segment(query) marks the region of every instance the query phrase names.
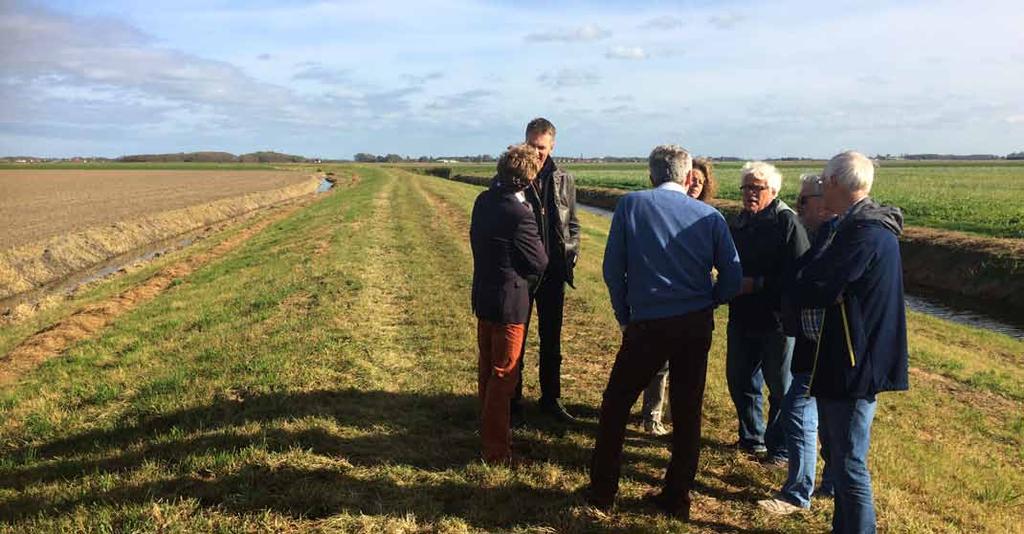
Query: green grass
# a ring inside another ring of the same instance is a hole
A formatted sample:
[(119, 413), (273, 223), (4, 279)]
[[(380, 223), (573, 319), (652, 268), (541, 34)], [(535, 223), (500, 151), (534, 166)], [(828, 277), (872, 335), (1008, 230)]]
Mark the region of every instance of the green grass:
[[(0, 531), (21, 532), (466, 531), (564, 532), (825, 531), (831, 514), (831, 501), (816, 500), (810, 514), (780, 519), (760, 513), (754, 501), (777, 489), (785, 475), (749, 460), (727, 447), (735, 438), (735, 417), (724, 383), (725, 310), (718, 312), (705, 404), (705, 437), (692, 526), (652, 516), (638, 500), (658, 482), (668, 457), (666, 442), (629, 432), (619, 511), (608, 518), (585, 508), (577, 490), (584, 486), (600, 397), (619, 340), (599, 270), (609, 221), (582, 212), (583, 244), (577, 290), (567, 292), (563, 395), (584, 423), (563, 433), (530, 411), (537, 426), (516, 435), (514, 447), (535, 463), (517, 472), (478, 463), (475, 327), (468, 303), (472, 261), (467, 239), (469, 209), (479, 188), (372, 165), (357, 168), (363, 180), (271, 226), (232, 253), (185, 278), (162, 295), (122, 317), (95, 339), (85, 341), (0, 391)], [(914, 314), (910, 316), (913, 373), (911, 392), (881, 396), (870, 455), (881, 529), (887, 532), (1014, 532), (1024, 511), (1023, 342)], [(530, 342), (526, 396), (536, 398), (536, 345)]]
[[(905, 214), (907, 224), (968, 232), (997, 237), (1024, 238), (1024, 161), (972, 162), (931, 162), (883, 161), (878, 169), (872, 195), (883, 202), (899, 206)], [(637, 189), (649, 187), (645, 164), (579, 164), (566, 166), (574, 174), (579, 186)], [(784, 177), (782, 196), (787, 202), (792, 202), (797, 194), (800, 175), (806, 173), (820, 174), (824, 162), (782, 162), (777, 164)], [(715, 172), (720, 184), (718, 197), (739, 200), (740, 163), (727, 162), (716, 165)], [(493, 165), (462, 165), (453, 167), (456, 173), (483, 175), (493, 174)]]

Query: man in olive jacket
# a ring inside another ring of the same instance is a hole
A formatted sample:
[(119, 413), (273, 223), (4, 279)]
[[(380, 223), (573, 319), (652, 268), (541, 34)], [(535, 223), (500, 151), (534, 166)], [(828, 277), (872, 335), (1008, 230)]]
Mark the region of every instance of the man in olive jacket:
[[(536, 118), (526, 126), (525, 142), (538, 150), (542, 168), (536, 179), (526, 191), (528, 200), (533, 206), (549, 261), (548, 266), (533, 297), (536, 303), (539, 340), (539, 378), (541, 395), (539, 401), (541, 411), (562, 423), (572, 423), (576, 419), (567, 412), (561, 400), (561, 336), (566, 283), (573, 287), (573, 273), (580, 247), (580, 229), (576, 213), (575, 177), (559, 168), (550, 156), (555, 142), (556, 128), (545, 118)], [(522, 372), (520, 372), (519, 381), (511, 407), (513, 427), (525, 424), (522, 405)], [(525, 345), (519, 361), (522, 370), (525, 353)]]

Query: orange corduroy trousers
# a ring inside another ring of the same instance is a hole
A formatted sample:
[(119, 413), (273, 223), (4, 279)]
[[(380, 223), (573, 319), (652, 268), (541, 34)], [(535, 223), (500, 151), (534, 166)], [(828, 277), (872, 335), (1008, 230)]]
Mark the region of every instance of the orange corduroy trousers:
[(490, 463), (508, 462), (511, 458), (510, 400), (515, 391), (519, 373), (518, 361), (525, 336), (525, 324), (504, 324), (478, 319), (478, 344), (479, 348), (478, 371), (478, 392), (481, 408), (481, 433), (484, 461)]

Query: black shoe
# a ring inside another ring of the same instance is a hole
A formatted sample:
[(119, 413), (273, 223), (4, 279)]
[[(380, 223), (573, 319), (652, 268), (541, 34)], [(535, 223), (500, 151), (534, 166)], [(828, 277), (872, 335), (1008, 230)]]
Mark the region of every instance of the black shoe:
[(584, 490), (584, 499), (587, 505), (603, 513), (610, 513), (614, 507), (614, 497), (610, 498), (601, 497), (597, 496), (592, 488), (589, 487)]
[(510, 428), (515, 429), (521, 429), (527, 427), (527, 421), (525, 415), (521, 407), (518, 409), (512, 409), (510, 416)]
[(749, 455), (757, 457), (763, 457), (767, 455), (768, 449), (762, 444), (748, 444), (738, 440), (733, 446), (737, 448), (741, 451)]
[(672, 499), (662, 492), (651, 492), (643, 497), (643, 502), (657, 509), (661, 514), (687, 522), (689, 521), (690, 509), (689, 503), (678, 502)]
[(556, 399), (552, 401), (544, 401), (540, 402), (540, 408), (541, 412), (564, 424), (571, 424), (579, 422), (576, 418), (569, 414), (562, 404), (561, 399)]

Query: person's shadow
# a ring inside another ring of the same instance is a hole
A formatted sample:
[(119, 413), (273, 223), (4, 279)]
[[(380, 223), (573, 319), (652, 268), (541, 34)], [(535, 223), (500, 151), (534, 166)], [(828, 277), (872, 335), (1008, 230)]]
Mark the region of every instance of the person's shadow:
[[(118, 506), (194, 498), (199, 504), (242, 515), (270, 510), (294, 518), (323, 518), (341, 513), (404, 516), (410, 513), (423, 522), (456, 515), (477, 529), (495, 529), (546, 524), (565, 510), (584, 503), (578, 491), (538, 487), (527, 477), (514, 476), (500, 484), (482, 484), (486, 467), (468, 467), (479, 462), (477, 399), (467, 395), (348, 390), (264, 393), (229, 392), (206, 404), (155, 416), (135, 415), (135, 421), (105, 430), (94, 430), (10, 451), (0, 469), (0, 490), (13, 490), (15, 497), (0, 501), (0, 522), (17, 525), (22, 520), (65, 514), (82, 505)], [(589, 453), (572, 440), (554, 439), (540, 429), (516, 434), (515, 443), (529, 460), (554, 463), (567, 470), (585, 471)], [(111, 489), (100, 489), (84, 479), (100, 473), (117, 473), (129, 480), (131, 473), (154, 467), (173, 475), (150, 477), (151, 481), (120, 484)], [(58, 497), (30, 490), (46, 484), (81, 485), (90, 488), (82, 493), (67, 492)], [(624, 456), (624, 475), (632, 475), (630, 464), (659, 459), (634, 453)], [(582, 517), (588, 531), (609, 530), (607, 523)], [(403, 471), (400, 478), (387, 471), (393, 467)], [(463, 476), (449, 476), (452, 469), (462, 470)], [(592, 432), (592, 425), (582, 425), (579, 431)]]

